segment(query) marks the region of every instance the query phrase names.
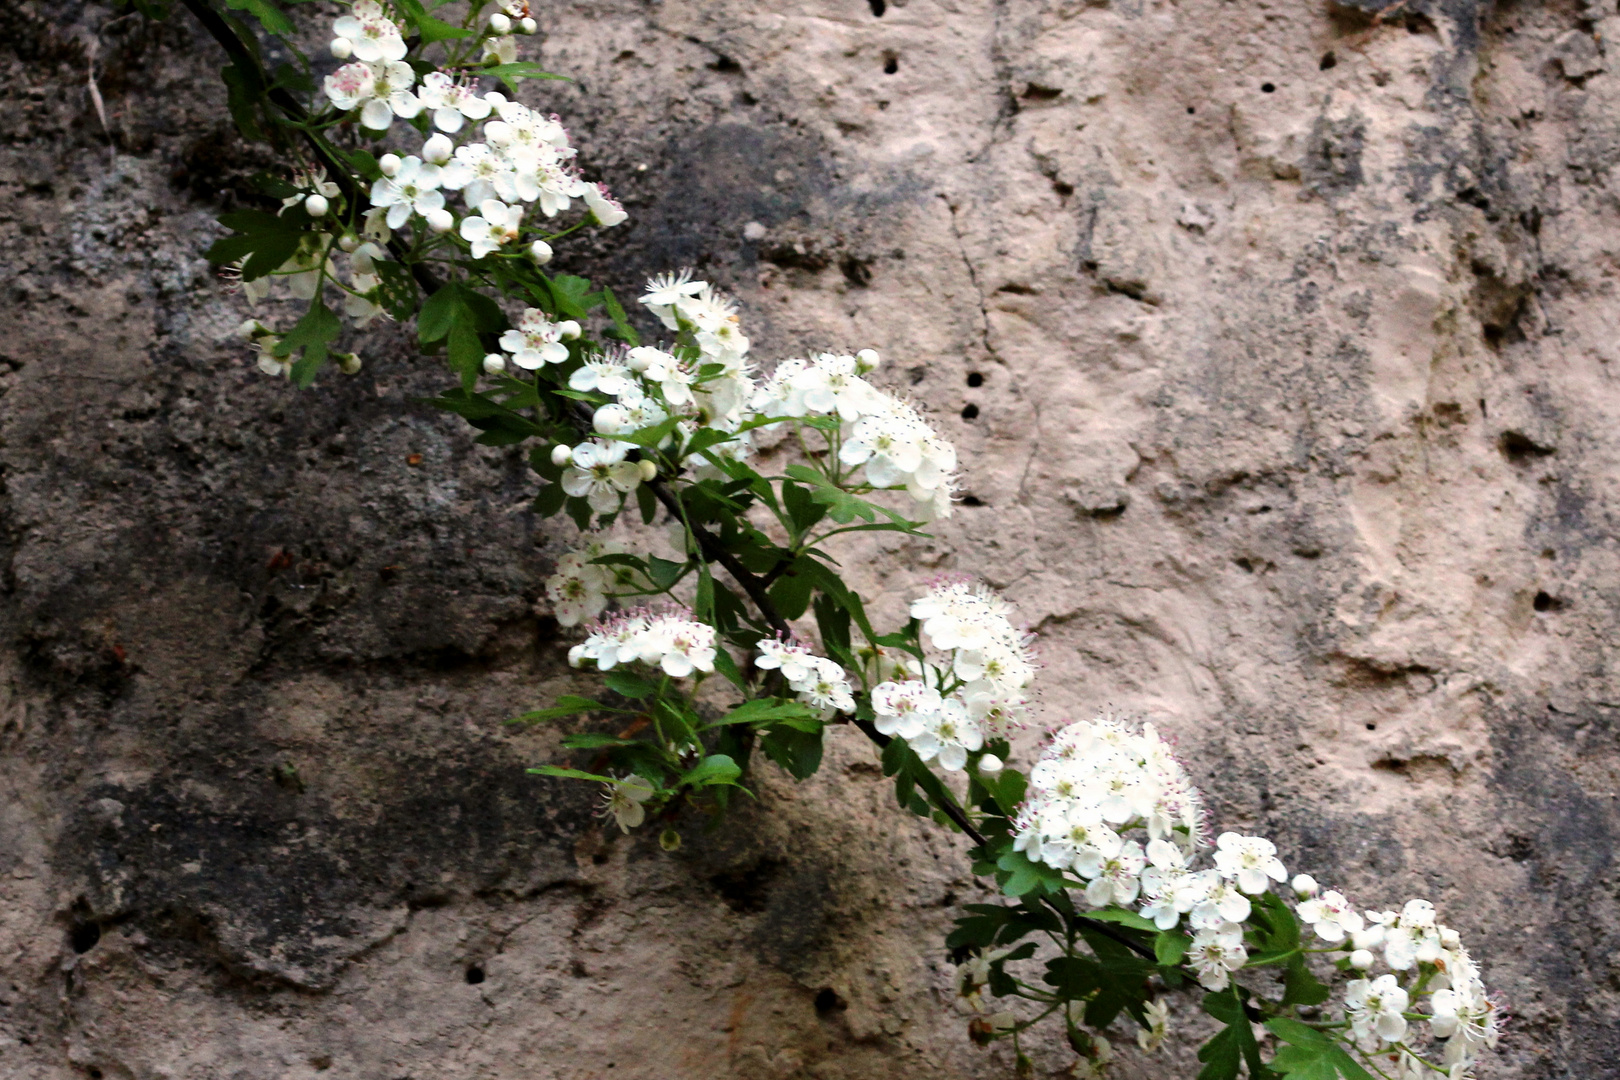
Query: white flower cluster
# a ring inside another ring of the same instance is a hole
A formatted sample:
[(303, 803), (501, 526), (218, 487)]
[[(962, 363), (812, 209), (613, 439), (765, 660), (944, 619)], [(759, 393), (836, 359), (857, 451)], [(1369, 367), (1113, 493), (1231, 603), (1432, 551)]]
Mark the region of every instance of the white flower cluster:
[(621, 664), (640, 663), (660, 669), (671, 677), (685, 677), (697, 672), (713, 672), (716, 653), (716, 635), (713, 627), (695, 620), (688, 609), (647, 607), (623, 612), (594, 624), (586, 640), (570, 649), (567, 661), (574, 667), (583, 667), (588, 660), (598, 671), (607, 671)]
[(874, 350), (864, 350), (852, 356), (826, 353), (783, 361), (759, 387), (749, 404), (760, 417), (836, 416), (843, 421), (838, 450), (839, 463), (852, 468), (864, 467), (867, 482), (875, 488), (903, 488), (911, 495), (921, 516), (928, 520), (949, 517), (957, 461), (954, 447), (935, 432), (914, 407), (873, 386), (863, 377), (879, 365), (879, 356)]
[[(1359, 1048), (1370, 1053), (1408, 1043), (1413, 996), (1426, 990), (1429, 994), (1429, 1028), (1433, 1038), (1446, 1040), (1443, 1059), (1448, 1068), (1465, 1072), (1482, 1047), (1495, 1048), (1503, 1020), (1458, 932), (1438, 922), (1435, 907), (1425, 899), (1410, 899), (1400, 911), (1358, 911), (1339, 891), (1320, 891), (1315, 881), (1302, 874), (1293, 881), (1294, 892), (1302, 898), (1296, 912), (1318, 939), (1349, 951), (1348, 967), (1367, 974), (1382, 960), (1391, 972), (1352, 980), (1345, 987), (1344, 1013)], [(1401, 1050), (1403, 1068), (1415, 1075), (1431, 1071)]]
[[(1185, 918), (1192, 937), (1186, 960), (1205, 989), (1221, 991), (1249, 960), (1245, 937), (1256, 898), (1288, 878), (1271, 840), (1226, 831), (1216, 839), (1211, 868), (1195, 869), (1193, 862), (1204, 832), (1202, 799), (1151, 723), (1137, 731), (1116, 720), (1102, 717), (1059, 729), (1029, 776), (1030, 795), (1017, 817), (1014, 847), (1031, 859), (1085, 880), (1084, 896), (1091, 907), (1134, 907), (1161, 930), (1175, 930)], [(1429, 992), (1429, 1034), (1445, 1041), (1444, 1059), (1454, 1078), (1463, 1076), (1481, 1046), (1495, 1046), (1501, 1019), (1456, 931), (1438, 923), (1431, 903), (1413, 899), (1399, 912), (1358, 912), (1340, 892), (1323, 890), (1306, 874), (1291, 882), (1299, 919), (1318, 939), (1345, 951), (1340, 966), (1359, 976), (1345, 983), (1342, 1009), (1351, 1037), (1365, 1053), (1391, 1052), (1412, 1078), (1434, 1070), (1410, 1054), (1412, 998)], [(1380, 953), (1391, 973), (1370, 977)], [(1135, 829), (1146, 833), (1146, 844), (1128, 835)]]
[(598, 514), (610, 514), (618, 511), (625, 496), (633, 492), (642, 482), (651, 480), (656, 474), (656, 466), (651, 460), (628, 461), (629, 443), (594, 439), (571, 448), (564, 446), (554, 447), (553, 462), (568, 466), (561, 479), (562, 488), (569, 496), (585, 498), (591, 509)]
[[(963, 769), (969, 754), (982, 749), (986, 737), (1004, 737), (1025, 718), (1027, 702), (1023, 692), (1033, 677), (1034, 667), (1028, 636), (1010, 623), (1011, 605), (987, 588), (959, 576), (937, 580), (927, 594), (912, 603), (909, 614), (921, 621), (924, 640), (940, 655), (939, 662), (920, 664), (909, 658), (893, 673), (900, 678), (882, 683), (871, 692), (876, 728), (884, 734), (904, 738), (924, 761), (937, 759), (948, 772)], [(980, 760), (982, 771), (997, 772), (1002, 764), (991, 754)]]
[(854, 713), (853, 688), (843, 668), (831, 659), (818, 656), (800, 642), (765, 639), (756, 643), (760, 654), (754, 665), (761, 670), (780, 670), (790, 689), (798, 695), (799, 700), (821, 711), (822, 719), (829, 719), (835, 712)]
[(599, 616), (613, 597), (640, 594), (650, 585), (632, 568), (624, 565), (600, 564), (593, 561), (604, 556), (625, 553), (625, 543), (615, 540), (596, 540), (580, 550), (567, 553), (557, 560), (555, 573), (546, 581), (545, 588), (556, 619), (561, 626), (572, 627)]

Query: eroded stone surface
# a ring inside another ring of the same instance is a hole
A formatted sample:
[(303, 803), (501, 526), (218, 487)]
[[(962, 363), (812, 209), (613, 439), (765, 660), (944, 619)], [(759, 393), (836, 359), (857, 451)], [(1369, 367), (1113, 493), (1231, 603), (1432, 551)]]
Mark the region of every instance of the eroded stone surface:
[[(625, 195), (632, 222), (565, 258), (628, 295), (644, 273), (686, 263), (738, 293), (761, 360), (814, 348), (873, 346), (962, 449), (967, 500), (934, 540), (851, 544), (849, 574), (893, 618), (917, 582), (943, 568), (976, 572), (1007, 592), (1041, 634), (1048, 719), (1113, 704), (1176, 732), (1223, 825), (1274, 833), (1289, 860), (1373, 907), (1427, 894), (1470, 939), (1517, 1016), (1494, 1076), (1605, 1076), (1616, 1053), (1616, 600), (1615, 177), (1620, 141), (1614, 0), (1536, 6), (1452, 0), (1336, 4), (807, 0), (777, 5), (610, 2), (545, 6), (540, 60), (576, 79), (525, 90), (568, 120), (593, 169)], [(31, 2), (1, 11), (0, 504), (0, 1073), (22, 1077), (818, 1077), (1007, 1075), (1009, 1060), (968, 1043), (939, 942), (955, 905), (982, 895), (952, 838), (898, 817), (865, 743), (839, 731), (822, 775), (798, 787), (767, 771), (739, 829), (711, 836), (690, 822), (681, 854), (599, 828), (585, 792), (523, 774), (557, 753), (556, 732), (509, 731), (501, 720), (573, 686), (556, 626), (533, 611), (542, 576), (569, 536), (526, 512), (531, 481), (518, 454), (475, 446), (458, 423), (416, 403), (446, 381), (397, 328), (367, 337), (365, 373), (301, 394), (258, 375), (229, 334), (243, 313), (200, 258), (217, 214), (268, 161), (241, 148), (213, 90), (217, 56), (180, 21), (156, 30), (93, 5)], [(1126, 1076), (1193, 1075), (1186, 1058), (1125, 1065)], [(110, 134), (84, 90), (92, 59)]]

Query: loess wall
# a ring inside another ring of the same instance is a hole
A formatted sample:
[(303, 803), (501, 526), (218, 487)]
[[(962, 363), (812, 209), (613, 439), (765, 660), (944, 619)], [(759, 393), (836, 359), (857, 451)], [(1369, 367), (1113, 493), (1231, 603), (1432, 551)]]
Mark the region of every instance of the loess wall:
[[(1041, 636), (1044, 717), (1078, 719), (1107, 704), (1174, 731), (1222, 826), (1275, 834), (1287, 861), (1379, 908), (1427, 895), (1473, 944), (1516, 1017), (1490, 1077), (1620, 1076), (1620, 910), (1614, 853), (1620, 822), (1620, 423), (1620, 17), (1614, 0), (1407, 0), (1375, 18), (1378, 0), (663, 0), (545, 0), (529, 54), (576, 81), (528, 84), (525, 99), (562, 113), (593, 172), (624, 195), (632, 221), (562, 260), (631, 296), (646, 273), (687, 264), (738, 295), (761, 362), (818, 348), (879, 348), (886, 384), (914, 394), (962, 451), (965, 499), (933, 539), (848, 546), (849, 574), (891, 619), (928, 575), (970, 570), (1004, 590)], [(231, 332), (246, 312), (201, 256), (266, 159), (232, 134), (216, 80), (221, 57), (181, 16), (157, 28), (93, 3), (15, 0), (0, 18), (0, 1077), (144, 1080), (1009, 1077), (1009, 1056), (970, 1045), (940, 941), (957, 905), (984, 896), (953, 837), (900, 816), (859, 733), (836, 731), (823, 773), (801, 786), (765, 767), (735, 829), (708, 834), (694, 821), (678, 854), (594, 820), (590, 792), (524, 774), (558, 755), (557, 730), (511, 730), (502, 720), (579, 685), (562, 661), (569, 640), (534, 602), (572, 531), (528, 512), (535, 481), (518, 453), (474, 446), (460, 421), (418, 403), (448, 381), (397, 326), (365, 337), (366, 370), (302, 393), (259, 374)], [(1186, 1054), (1121, 1066), (1125, 1077), (1193, 1076)], [(1043, 1073), (1069, 1060), (1041, 1045)]]

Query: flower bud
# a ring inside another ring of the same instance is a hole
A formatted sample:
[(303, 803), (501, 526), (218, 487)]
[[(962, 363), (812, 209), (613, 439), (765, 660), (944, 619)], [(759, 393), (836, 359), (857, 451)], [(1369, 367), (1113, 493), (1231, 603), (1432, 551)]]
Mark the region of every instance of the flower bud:
[(1373, 953), (1364, 949), (1359, 949), (1352, 952), (1349, 957), (1349, 962), (1352, 968), (1365, 971), (1372, 967), (1375, 959)]
[(879, 354), (874, 349), (862, 349), (856, 355), (856, 368), (857, 374), (864, 375), (877, 369), (881, 363)]
[(339, 247), (343, 252), (352, 254), (360, 246), (361, 242), (359, 238), (353, 233), (349, 232), (340, 237), (337, 242)]
[(319, 193), (308, 195), (304, 201), (304, 208), (311, 218), (319, 218), (325, 216), (329, 209), (329, 200)]
[(559, 337), (564, 340), (571, 340), (580, 337), (582, 331), (580, 326), (576, 321), (570, 320), (565, 320), (557, 324), (558, 328)]
[(504, 371), (506, 367), (506, 361), (504, 355), (499, 353), (489, 353), (483, 358), (482, 367), (486, 374), (495, 375)]
[(1319, 884), (1308, 874), (1299, 874), (1292, 879), (1291, 886), (1296, 896), (1303, 900), (1313, 897), (1319, 892)]
[(625, 406), (615, 403), (599, 406), (593, 417), (593, 427), (597, 433), (606, 435), (619, 434), (628, 428), (630, 421), (629, 411)]
[(341, 372), (345, 375), (356, 375), (362, 368), (363, 364), (362, 359), (355, 353), (338, 353), (333, 356), (337, 361)]
[(392, 153), (387, 153), (377, 160), (379, 168), (383, 175), (387, 177), (393, 177), (397, 174), (402, 164), (402, 158)]
[(533, 34), (537, 32), (538, 28), (537, 21), (531, 17), (524, 17), (518, 25), (522, 33), (527, 34)]
[(553, 248), (543, 240), (535, 240), (528, 249), (530, 258), (538, 265), (543, 266), (549, 263), (553, 257)]
[(257, 320), (247, 319), (239, 325), (237, 332), (243, 339), (250, 341), (271, 334), (270, 330)]
[(425, 141), (422, 151), (423, 160), (436, 165), (442, 165), (449, 161), (453, 153), (454, 145), (447, 135), (437, 132)]
[(656, 463), (650, 459), (642, 458), (638, 464), (642, 482), (650, 482), (656, 478), (658, 471)]
[(997, 756), (993, 754), (985, 754), (979, 760), (978, 769), (981, 774), (997, 774), (1004, 768), (1004, 762)]
[(489, 23), (489, 29), (494, 33), (500, 35), (508, 34), (511, 30), (512, 26), (510, 18), (504, 14), (498, 12), (490, 16)]
[(454, 226), (454, 219), (452, 214), (442, 206), (428, 211), (424, 216), (426, 222), (431, 230), (437, 233), (444, 233), (450, 231)]
[(332, 56), (340, 60), (347, 60), (352, 54), (353, 48), (350, 39), (339, 37), (332, 40), (329, 45), (329, 50)]
[(572, 462), (572, 448), (565, 444), (558, 444), (551, 449), (550, 458), (553, 464), (558, 467), (564, 467)]

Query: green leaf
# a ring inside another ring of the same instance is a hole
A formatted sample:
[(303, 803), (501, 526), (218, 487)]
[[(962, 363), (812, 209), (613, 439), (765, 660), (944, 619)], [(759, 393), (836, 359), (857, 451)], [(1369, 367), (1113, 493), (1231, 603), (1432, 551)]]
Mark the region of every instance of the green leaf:
[(466, 307), (461, 307), (449, 331), (447, 341), (447, 359), (450, 369), (459, 375), (464, 390), (472, 391), (476, 385), (485, 353), (477, 333), (473, 328)]
[(532, 61), (519, 61), (511, 63), (494, 65), (483, 69), (482, 73), (495, 75), (501, 79), (515, 95), (518, 90), (516, 80), (528, 78), (573, 81), (566, 76), (546, 72)]
[(611, 290), (605, 287), (602, 290), (604, 308), (614, 324), (613, 334), (633, 348), (640, 345), (639, 334), (628, 324), (625, 311)]
[(541, 488), (532, 505), (535, 512), (544, 517), (550, 517), (556, 514), (563, 506), (567, 498), (565, 490), (559, 484), (547, 484)]
[(277, 270), (296, 254), (306, 233), (296, 218), (283, 218), (265, 212), (249, 210), (223, 214), (218, 220), (235, 233), (216, 242), (207, 253), (208, 259), (218, 265), (244, 259), (241, 276), (243, 281), (257, 280)]
[(603, 682), (611, 690), (627, 698), (638, 700), (649, 697), (657, 691), (657, 685), (622, 670), (615, 669), (603, 675)]
[(1240, 1065), (1246, 1063), (1252, 1080), (1267, 1075), (1260, 1058), (1258, 1045), (1238, 994), (1238, 988), (1234, 985), (1218, 993), (1207, 994), (1201, 1003), (1204, 1011), (1226, 1025), (1223, 1030), (1208, 1040), (1196, 1055), (1205, 1065), (1198, 1075), (1198, 1080), (1236, 1080), (1240, 1072)]
[(1134, 912), (1113, 908), (1085, 912), (1085, 917), (1098, 921), (1115, 923), (1135, 929), (1153, 932), (1157, 932), (1157, 927), (1154, 922)]
[(651, 581), (661, 589), (667, 589), (674, 585), (680, 578), (687, 565), (686, 563), (668, 560), (650, 554), (647, 559), (647, 572)]
[(732, 758), (723, 754), (715, 754), (707, 757), (700, 763), (681, 777), (679, 783), (696, 789), (709, 786), (734, 784), (742, 772)]
[(1298, 1005), (1318, 1005), (1326, 1001), (1330, 995), (1330, 990), (1311, 972), (1303, 954), (1295, 953), (1289, 960), (1285, 975), (1284, 994), (1280, 1003), (1285, 1006)]
[(804, 703), (777, 698), (764, 698), (745, 702), (708, 726), (710, 728), (743, 723), (752, 724), (791, 719), (815, 719), (818, 715)]
[(802, 536), (827, 514), (827, 507), (815, 501), (804, 487), (789, 481), (783, 481), (781, 487), (783, 504), (795, 528)]
[(759, 743), (766, 756), (798, 780), (807, 779), (819, 769), (823, 754), (822, 726), (817, 722), (815, 732), (804, 731), (793, 726), (783, 725), (767, 728)]
[(584, 712), (607, 709), (593, 700), (571, 695), (559, 696), (556, 706), (525, 713), (511, 719), (507, 723), (537, 723), (574, 715)]
[(1009, 850), (998, 859), (997, 867), (1008, 875), (1001, 888), (1007, 896), (1024, 896), (1032, 893), (1038, 896), (1045, 891), (1058, 892), (1064, 888), (1063, 878), (1060, 872), (1042, 863), (1034, 863), (1021, 851)]
[(415, 279), (408, 268), (397, 262), (381, 259), (372, 261), (379, 280), (378, 302), (394, 320), (404, 322), (417, 312), (419, 292)]
[(589, 732), (566, 735), (562, 740), (563, 746), (570, 749), (596, 749), (621, 746), (635, 745), (634, 740), (624, 739), (600, 733)]
[(790, 569), (769, 588), (768, 595), (782, 617), (790, 621), (800, 618), (808, 609), (814, 585), (813, 578)]
[(566, 778), (580, 779), (606, 783), (617, 783), (613, 777), (581, 771), (575, 769), (546, 765), (527, 769), (528, 774), (545, 775)]
[(1292, 1080), (1373, 1080), (1372, 1075), (1357, 1062), (1336, 1042), (1323, 1033), (1293, 1019), (1278, 1017), (1266, 1022), (1265, 1027), (1278, 1037), (1291, 1045), (1279, 1049), (1271, 1064), (1272, 1070)]
[(707, 622), (712, 621), (714, 610), (714, 583), (706, 562), (700, 562), (698, 566), (699, 579), (694, 598), (693, 611), (698, 621)]
[(269, 0), (225, 0), (226, 7), (233, 10), (245, 11), (257, 19), (269, 34), (286, 37), (293, 34), (295, 28), (290, 19)]
[(342, 325), (336, 315), (326, 308), (318, 294), (312, 301), (309, 308), (293, 329), (283, 336), (273, 351), (275, 355), (286, 357), (301, 349), (302, 355), (292, 368), (291, 379), (301, 388), (309, 386), (328, 355), (328, 343), (336, 339), (342, 331)]
[(424, 45), (440, 41), (466, 38), (474, 35), (472, 30), (454, 26), (426, 14), (422, 14), (413, 18)]
[(455, 320), (455, 310), (459, 302), (460, 284), (455, 282), (450, 282), (441, 287), (424, 303), (417, 317), (419, 339), (424, 345), (446, 338)]
[(656, 518), (659, 507), (657, 499), (650, 485), (646, 484), (639, 484), (635, 490), (639, 512), (644, 524), (651, 525)]
[(715, 670), (739, 689), (745, 688), (746, 683), (735, 661), (726, 648), (720, 647), (716, 649), (715, 662)]
[(1174, 931), (1160, 931), (1155, 940), (1155, 955), (1159, 964), (1168, 967), (1177, 967), (1182, 963), (1191, 944), (1191, 938)]

